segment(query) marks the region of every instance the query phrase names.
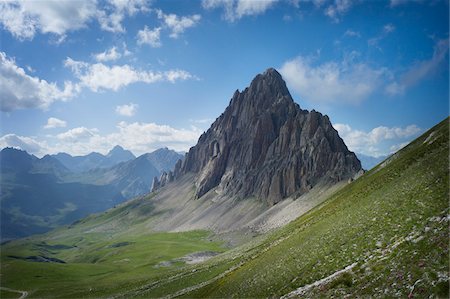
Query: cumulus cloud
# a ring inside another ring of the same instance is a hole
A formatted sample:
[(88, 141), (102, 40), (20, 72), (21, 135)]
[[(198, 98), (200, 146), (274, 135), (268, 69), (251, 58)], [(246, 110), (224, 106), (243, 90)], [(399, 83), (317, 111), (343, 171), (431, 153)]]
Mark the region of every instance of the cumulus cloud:
[(28, 153), (40, 155), (44, 154), (47, 147), (45, 143), (41, 142), (38, 142), (35, 138), (31, 137), (27, 137), (21, 136), (14, 134), (6, 134), (0, 138), (0, 148), (4, 148), (9, 147), (20, 149), (27, 151)]
[(66, 67), (70, 68), (75, 75), (80, 81), (79, 85), (90, 89), (95, 92), (103, 90), (112, 90), (116, 91), (133, 83), (142, 82), (147, 84), (163, 81), (168, 81), (173, 83), (180, 80), (194, 79), (197, 78), (188, 72), (183, 70), (170, 70), (163, 72), (159, 72), (138, 70), (128, 64), (108, 66), (101, 63), (90, 64), (82, 61), (76, 61), (68, 57), (64, 63)]
[(162, 20), (167, 27), (171, 30), (170, 37), (175, 39), (187, 29), (193, 27), (198, 24), (201, 18), (201, 15), (196, 14), (189, 16), (178, 16), (175, 14), (165, 14), (160, 10), (156, 10), (158, 18)]
[(280, 70), (289, 87), (307, 101), (314, 102), (338, 102), (357, 103), (362, 101), (370, 95), (382, 84), (387, 71), (382, 68), (374, 68), (364, 63), (357, 63), (353, 57), (357, 54), (352, 55), (340, 62), (332, 61), (319, 64), (314, 64), (314, 59), (304, 57), (300, 56), (284, 63)]
[(59, 119), (57, 118), (51, 117), (47, 120), (47, 123), (44, 127), (44, 129), (48, 129), (62, 127), (66, 127), (67, 123), (68, 122)]
[(89, 22), (96, 16), (96, 1), (55, 1), (1, 1), (0, 4), (0, 22), (4, 28), (17, 38), (22, 39), (32, 39), (37, 32), (46, 33), (51, 33), (63, 36), (66, 32), (86, 27)]
[(28, 40), (33, 38), (37, 32), (55, 34), (61, 37), (55, 40), (61, 42), (65, 39), (67, 32), (81, 29), (86, 27), (95, 20), (97, 20), (102, 30), (113, 32), (124, 32), (126, 31), (122, 24), (123, 20), (128, 16), (133, 16), (140, 12), (149, 12), (149, 0), (108, 0), (103, 2), (99, 2), (95, 0), (75, 1), (62, 1), (58, 0), (36, 1), (0, 1), (0, 22), (4, 28), (17, 38), (23, 40)]
[(115, 46), (110, 49), (100, 53), (96, 54), (94, 54), (95, 59), (100, 62), (113, 61), (117, 60), (117, 59), (121, 58), (122, 54), (119, 52), (118, 52), (116, 47)]
[(78, 127), (69, 130), (65, 132), (58, 134), (56, 137), (61, 140), (71, 142), (81, 142), (89, 139), (94, 136), (97, 131), (98, 133), (98, 129), (94, 128), (95, 129), (88, 129), (84, 127)]
[(126, 31), (122, 24), (123, 21), (126, 16), (132, 16), (139, 12), (149, 12), (149, 0), (109, 0), (107, 5), (101, 10), (97, 10), (97, 15), (100, 25), (103, 30), (117, 33), (117, 32), (121, 33)]
[[(405, 139), (411, 139), (416, 136), (423, 130), (416, 125), (410, 125), (403, 128), (399, 127), (391, 127), (381, 126), (374, 128), (368, 132), (355, 129), (347, 124), (333, 124), (333, 126), (338, 132), (343, 139), (350, 150), (360, 153), (376, 157), (389, 154), (395, 151), (409, 143), (409, 141), (405, 141)], [(386, 142), (395, 143), (392, 145), (386, 144)]]
[(160, 36), (161, 28), (159, 27), (155, 28), (152, 30), (145, 26), (144, 29), (138, 31), (137, 36), (137, 41), (138, 45), (147, 44), (154, 48), (161, 47), (162, 44), (160, 40)]
[(220, 8), (224, 9), (223, 18), (228, 21), (233, 22), (240, 19), (245, 16), (258, 15), (263, 14), (267, 10), (273, 6), (278, 0), (253, 1), (255, 0), (203, 0), (202, 3), (203, 8), (208, 9), (215, 9)]
[(133, 103), (129, 103), (129, 104), (120, 105), (116, 106), (116, 110), (115, 108), (116, 113), (120, 115), (125, 116), (131, 117), (132, 116), (136, 113), (138, 106), (138, 105)]
[(26, 108), (46, 108), (55, 101), (65, 101), (71, 98), (79, 92), (79, 86), (69, 81), (64, 82), (64, 88), (59, 88), (56, 83), (49, 82), (40, 78), (28, 75), (24, 69), (18, 66), (13, 58), (9, 58), (4, 52), (0, 52), (0, 109), (3, 111), (9, 111)]
[(99, 130), (95, 128), (91, 129), (84, 127), (77, 127), (56, 135), (48, 135), (39, 141), (34, 137), (25, 137), (12, 134), (5, 135), (0, 138), (0, 147), (13, 147), (23, 149), (30, 153), (40, 156), (61, 152), (65, 152), (74, 155), (84, 155), (94, 151), (106, 154), (112, 148), (116, 145), (120, 145), (138, 155), (150, 152), (162, 147), (168, 147), (177, 151), (186, 151), (195, 144), (203, 131), (195, 126), (188, 128), (175, 128), (168, 125), (149, 123), (134, 122), (130, 123), (126, 122), (119, 122), (114, 132), (107, 134), (101, 134)]
[(386, 87), (385, 90), (388, 94), (393, 95), (400, 95), (404, 94), (405, 90), (415, 85), (419, 82), (433, 75), (440, 69), (446, 66), (448, 67), (448, 63), (449, 62), (445, 63), (447, 59), (448, 55), (449, 47), (449, 39), (444, 39), (440, 40), (437, 40), (434, 46), (433, 56), (429, 59), (421, 61), (415, 63), (404, 73), (400, 75), (398, 80), (393, 82)]

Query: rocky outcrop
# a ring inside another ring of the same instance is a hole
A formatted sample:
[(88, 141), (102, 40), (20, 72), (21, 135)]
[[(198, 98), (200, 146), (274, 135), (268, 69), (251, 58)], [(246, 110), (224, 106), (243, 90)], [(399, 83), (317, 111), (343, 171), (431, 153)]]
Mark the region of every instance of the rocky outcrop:
[(242, 198), (255, 197), (266, 200), (272, 205), (289, 196), (306, 192), (321, 180), (336, 181), (350, 178), (361, 169), (361, 164), (354, 153), (350, 152), (331, 124), (329, 118), (316, 111), (302, 110), (293, 100), (280, 74), (273, 68), (254, 78), (249, 87), (242, 92), (236, 91), (225, 111), (199, 139), (197, 144), (189, 150), (183, 161), (176, 164), (175, 170), (159, 181), (160, 186), (164, 186), (168, 182), (190, 172), (196, 173), (196, 194), (199, 198), (214, 188), (217, 192)]

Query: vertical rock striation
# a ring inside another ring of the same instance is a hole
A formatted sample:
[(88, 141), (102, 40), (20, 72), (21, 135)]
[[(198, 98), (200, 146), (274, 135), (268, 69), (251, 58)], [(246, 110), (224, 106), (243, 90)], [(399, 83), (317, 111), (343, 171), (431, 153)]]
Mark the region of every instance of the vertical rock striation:
[(302, 110), (293, 100), (282, 77), (276, 70), (271, 68), (256, 76), (248, 87), (242, 92), (236, 91), (224, 113), (220, 115), (206, 132), (201, 135), (196, 145), (189, 150), (183, 162), (178, 161), (173, 172), (163, 175), (155, 186), (163, 186), (185, 174), (191, 172), (196, 174), (196, 194), (199, 198), (215, 187), (217, 192), (242, 198), (253, 196), (274, 204), (289, 196), (306, 192), (321, 180), (326, 180), (335, 182), (352, 177), (361, 169), (361, 164), (354, 153), (350, 152), (331, 124), (329, 118), (316, 111)]

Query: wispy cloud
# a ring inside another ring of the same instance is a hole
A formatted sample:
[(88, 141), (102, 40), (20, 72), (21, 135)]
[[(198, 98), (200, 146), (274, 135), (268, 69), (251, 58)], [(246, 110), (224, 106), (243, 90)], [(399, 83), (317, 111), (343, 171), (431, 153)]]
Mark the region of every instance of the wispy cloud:
[(324, 13), (329, 17), (335, 22), (339, 22), (341, 17), (347, 13), (353, 5), (353, 1), (349, 0), (335, 0), (332, 4), (328, 5)]
[(344, 33), (344, 36), (349, 37), (359, 37), (357, 38), (361, 37), (361, 36), (360, 32), (349, 29)]
[(391, 33), (395, 31), (396, 27), (392, 24), (387, 24), (383, 26), (381, 33), (374, 37), (369, 39), (367, 43), (368, 43), (369, 46), (374, 47), (381, 51), (382, 51), (382, 49), (379, 45), (380, 41), (384, 39)]
[(347, 58), (341, 61), (332, 61), (316, 64), (313, 58), (300, 56), (284, 63), (280, 70), (290, 89), (299, 94), (301, 98), (311, 102), (327, 102), (356, 103), (361, 102), (376, 91), (378, 87), (383, 86), (387, 70), (383, 68), (374, 68), (364, 63), (355, 61), (352, 57), (358, 54), (354, 53)]
[(442, 39), (436, 41), (432, 57), (430, 59), (419, 61), (415, 63), (404, 73), (400, 75), (398, 81), (395, 81), (388, 85), (385, 90), (388, 94), (393, 95), (399, 95), (404, 94), (405, 90), (415, 85), (419, 82), (427, 78), (429, 78), (434, 74), (440, 69), (447, 65), (448, 68), (448, 63), (449, 62), (445, 63), (448, 56), (449, 46), (449, 39)]

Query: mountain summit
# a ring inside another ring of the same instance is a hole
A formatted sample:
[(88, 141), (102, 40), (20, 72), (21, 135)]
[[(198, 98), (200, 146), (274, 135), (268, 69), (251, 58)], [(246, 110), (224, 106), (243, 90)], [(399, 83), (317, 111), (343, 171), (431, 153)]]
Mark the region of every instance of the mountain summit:
[(271, 68), (253, 78), (249, 87), (242, 92), (236, 91), (224, 113), (218, 117), (208, 130), (200, 136), (197, 144), (188, 151), (183, 162), (177, 162), (174, 173), (155, 185), (162, 185), (187, 173), (196, 173), (196, 196), (201, 197), (214, 188), (217, 193), (245, 198), (254, 197), (266, 200), (270, 204), (274, 204), (287, 197), (304, 193), (321, 181), (335, 182), (353, 177), (362, 167), (354, 152), (350, 152), (331, 124), (328, 117), (318, 112), (303, 110), (293, 100), (280, 74), (275, 69)]

